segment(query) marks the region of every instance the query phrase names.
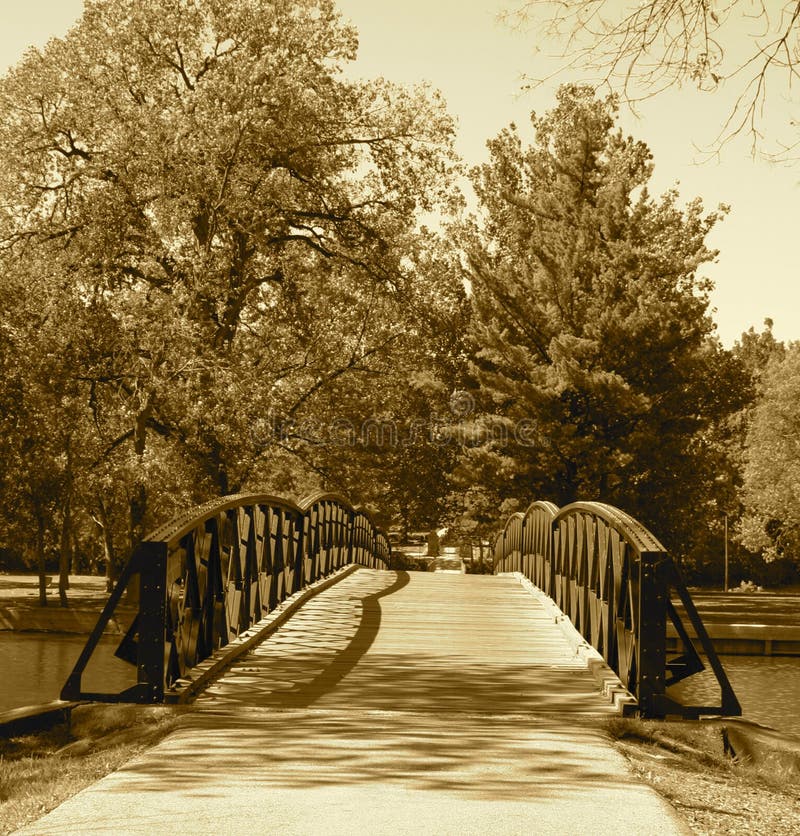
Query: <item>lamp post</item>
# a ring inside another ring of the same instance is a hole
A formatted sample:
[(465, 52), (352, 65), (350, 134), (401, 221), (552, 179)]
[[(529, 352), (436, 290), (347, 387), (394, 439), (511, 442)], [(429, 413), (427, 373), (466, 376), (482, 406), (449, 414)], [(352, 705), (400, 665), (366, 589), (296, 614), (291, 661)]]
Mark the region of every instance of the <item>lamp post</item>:
[(724, 588), (724, 592), (728, 592), (729, 576), (729, 564), (728, 541), (728, 515), (726, 512), (724, 515)]

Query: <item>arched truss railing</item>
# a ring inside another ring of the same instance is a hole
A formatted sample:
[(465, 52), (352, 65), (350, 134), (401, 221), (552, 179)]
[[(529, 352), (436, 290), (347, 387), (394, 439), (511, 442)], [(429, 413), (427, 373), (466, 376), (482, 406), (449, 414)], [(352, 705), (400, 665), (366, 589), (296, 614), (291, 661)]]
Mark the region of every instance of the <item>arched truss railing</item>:
[[(122, 573), (61, 694), (62, 698), (152, 703), (163, 701), (166, 692), (187, 672), (265, 616), (289, 596), (347, 564), (356, 563), (371, 568), (388, 568), (391, 552), (389, 541), (374, 525), (368, 515), (337, 494), (325, 493), (311, 496), (299, 504), (267, 494), (232, 495), (212, 501), (176, 517), (150, 534), (137, 548)], [(84, 673), (101, 684), (124, 679), (120, 667), (133, 681), (116, 693), (83, 688)], [(113, 652), (92, 667), (92, 656), (98, 648), (108, 650), (114, 630)]]
[[(553, 599), (587, 641), (600, 652), (638, 702), (634, 709), (645, 717), (720, 715), (740, 715), (740, 706), (679, 571), (659, 541), (634, 518), (612, 506), (597, 502), (575, 502), (561, 509), (549, 502), (534, 502), (525, 512), (512, 515), (494, 544), (494, 572), (520, 572)], [(666, 694), (666, 688), (706, 668), (673, 602), (672, 595), (680, 600), (719, 686), (721, 697), (719, 706), (689, 706), (678, 702)], [(668, 618), (673, 623), (679, 639), (680, 650), (673, 658), (667, 658), (666, 631)]]

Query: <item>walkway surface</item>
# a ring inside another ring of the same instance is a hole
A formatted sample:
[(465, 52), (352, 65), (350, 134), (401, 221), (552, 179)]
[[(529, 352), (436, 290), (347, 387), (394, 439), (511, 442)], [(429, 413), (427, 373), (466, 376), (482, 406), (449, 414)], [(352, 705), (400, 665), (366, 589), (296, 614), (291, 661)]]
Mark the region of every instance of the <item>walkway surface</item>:
[(169, 833), (184, 831), (226, 834), (668, 834), (689, 832), (662, 798), (630, 777), (625, 761), (602, 733), (601, 722), (612, 710), (550, 616), (516, 579), (507, 577), (359, 570), (310, 600), (285, 625), (204, 694), (179, 730), (119, 771), (98, 782), (20, 833), (30, 834)]

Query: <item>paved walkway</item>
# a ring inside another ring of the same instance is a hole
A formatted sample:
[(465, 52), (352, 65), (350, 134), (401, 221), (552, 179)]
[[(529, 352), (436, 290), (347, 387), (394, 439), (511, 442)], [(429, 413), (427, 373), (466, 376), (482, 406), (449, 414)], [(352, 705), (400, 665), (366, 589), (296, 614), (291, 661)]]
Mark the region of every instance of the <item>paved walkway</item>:
[(198, 833), (351, 834), (667, 834), (688, 832), (668, 805), (653, 790), (631, 780), (623, 757), (609, 744), (599, 727), (612, 708), (601, 700), (595, 682), (574, 655), (552, 618), (514, 578), (359, 570), (310, 601), (271, 638), (243, 660), (199, 699), (183, 727), (147, 753), (67, 802), (21, 833), (170, 833), (188, 828)]

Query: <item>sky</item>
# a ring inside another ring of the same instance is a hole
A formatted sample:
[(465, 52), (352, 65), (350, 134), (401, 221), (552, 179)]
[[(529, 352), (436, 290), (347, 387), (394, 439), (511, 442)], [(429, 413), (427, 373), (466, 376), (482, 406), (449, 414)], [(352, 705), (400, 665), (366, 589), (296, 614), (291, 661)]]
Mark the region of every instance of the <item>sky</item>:
[[(684, 202), (700, 196), (709, 211), (722, 202), (731, 206), (731, 212), (710, 235), (707, 243), (721, 252), (716, 263), (703, 266), (701, 273), (715, 281), (712, 304), (720, 338), (727, 347), (751, 326), (761, 331), (765, 317), (772, 318), (777, 339), (800, 340), (800, 248), (797, 243), (800, 196), (800, 163), (779, 166), (751, 156), (749, 142), (732, 143), (715, 158), (702, 153), (715, 136), (725, 109), (724, 97), (703, 95), (687, 87), (653, 98), (639, 109), (638, 117), (623, 109), (620, 118), (624, 130), (651, 146), (656, 167), (650, 190), (656, 195), (676, 185)], [(381, 77), (403, 83), (428, 82), (442, 93), (458, 123), (457, 149), (470, 166), (488, 158), (485, 143), (511, 122), (527, 127), (531, 111), (542, 113), (553, 106), (560, 77), (525, 92), (524, 76), (544, 76), (556, 66), (551, 57), (555, 46), (543, 41), (535, 31), (514, 31), (497, 19), (510, 0), (337, 0), (341, 13), (355, 24), (360, 36), (359, 58), (349, 73), (364, 78)], [(49, 37), (63, 35), (80, 14), (83, 0), (0, 0), (0, 73), (16, 62), (29, 45), (43, 45)], [(788, 106), (780, 97), (771, 103), (773, 117), (789, 119)]]

